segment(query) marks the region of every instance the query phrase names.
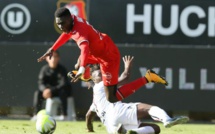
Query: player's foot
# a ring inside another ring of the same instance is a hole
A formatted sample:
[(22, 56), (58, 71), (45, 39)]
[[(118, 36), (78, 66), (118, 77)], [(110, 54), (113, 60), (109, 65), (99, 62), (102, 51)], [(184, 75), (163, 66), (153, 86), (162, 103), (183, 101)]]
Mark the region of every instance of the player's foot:
[(126, 134), (137, 134), (137, 132), (132, 130), (129, 130), (129, 132), (128, 130)]
[(172, 118), (169, 120), (165, 122), (164, 121), (164, 126), (167, 128), (169, 128), (173, 126), (178, 124), (182, 124), (188, 122), (189, 120), (189, 118), (185, 116), (178, 116), (180, 117), (176, 117)]
[(159, 83), (163, 84), (167, 86), (168, 84), (168, 83), (164, 77), (160, 76), (154, 72), (154, 71), (150, 69), (151, 70), (147, 70), (147, 72), (145, 76), (145, 77), (148, 81), (149, 82)]
[(116, 134), (126, 134), (127, 131), (126, 130), (123, 126), (122, 124), (119, 124), (116, 131)]

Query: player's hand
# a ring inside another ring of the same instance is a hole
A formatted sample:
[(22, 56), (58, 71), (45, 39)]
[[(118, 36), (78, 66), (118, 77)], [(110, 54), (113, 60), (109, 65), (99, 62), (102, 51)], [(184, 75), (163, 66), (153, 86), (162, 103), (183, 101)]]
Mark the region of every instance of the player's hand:
[(74, 70), (70, 72), (69, 71), (67, 75), (70, 79), (71, 77), (71, 82), (77, 82), (79, 78), (80, 78), (82, 74), (78, 74), (78, 71)]
[(79, 80), (82, 75), (80, 72), (79, 74), (77, 74), (72, 78), (71, 82), (77, 82)]
[(91, 123), (89, 124), (87, 124), (87, 126), (86, 131), (89, 132), (95, 132), (93, 129), (93, 127)]
[(130, 69), (130, 68), (132, 64), (132, 60), (133, 62), (134, 57), (129, 55), (127, 57), (127, 55), (123, 57), (123, 60), (125, 68)]
[(54, 50), (53, 51), (50, 47), (45, 54), (36, 60), (39, 62), (40, 62), (46, 59), (47, 56), (48, 58), (48, 55), (50, 60), (53, 54)]
[(67, 73), (67, 77), (71, 78), (72, 79), (76, 76), (77, 72), (77, 70), (72, 70), (74, 71), (71, 71)]
[(87, 132), (96, 132), (93, 130), (87, 130)]
[[(71, 82), (77, 82), (75, 81), (76, 77), (76, 76), (78, 72), (77, 70), (75, 70), (68, 72), (67, 75), (70, 79), (71, 77)], [(85, 82), (89, 82), (91, 79), (91, 77), (87, 79), (83, 78), (83, 75), (82, 75), (78, 78), (81, 80)], [(88, 87), (88, 90), (91, 86), (90, 84)]]
[(85, 71), (85, 67), (81, 66), (80, 68), (79, 66), (79, 69), (76, 75), (72, 78), (71, 82), (77, 82), (84, 73)]

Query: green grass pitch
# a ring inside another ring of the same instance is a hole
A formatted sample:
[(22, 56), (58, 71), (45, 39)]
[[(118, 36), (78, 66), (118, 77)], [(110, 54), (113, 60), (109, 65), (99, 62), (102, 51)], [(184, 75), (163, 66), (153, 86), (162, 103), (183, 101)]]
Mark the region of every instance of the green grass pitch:
[[(195, 124), (190, 123), (186, 124), (178, 125), (171, 128), (164, 128), (162, 124), (160, 123), (157, 124), (161, 127), (161, 134), (215, 134), (215, 124), (199, 124), (201, 123)], [(0, 120), (0, 134), (38, 134), (38, 133), (35, 128), (35, 122), (26, 120)], [(71, 122), (67, 122), (57, 121), (57, 126), (55, 131), (54, 134), (87, 134), (86, 129), (85, 122), (83, 121)], [(96, 121), (94, 123), (94, 127), (95, 133), (89, 133), (92, 134), (107, 134), (105, 128), (100, 122)]]

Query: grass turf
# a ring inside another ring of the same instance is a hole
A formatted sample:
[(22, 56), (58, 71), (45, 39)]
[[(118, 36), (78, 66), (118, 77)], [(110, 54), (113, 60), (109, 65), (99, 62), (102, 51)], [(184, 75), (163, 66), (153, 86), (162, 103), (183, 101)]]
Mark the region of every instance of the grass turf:
[[(164, 128), (162, 124), (160, 123), (157, 124), (161, 127), (161, 134), (214, 134), (215, 132), (215, 125), (213, 124), (190, 124), (192, 123), (186, 124), (178, 125), (171, 128)], [(0, 120), (0, 134), (38, 134), (38, 133), (35, 128), (35, 122), (24, 120)], [(72, 122), (63, 122), (57, 121), (57, 127), (54, 133), (55, 134), (83, 134), (88, 133), (86, 130), (85, 122), (84, 121)], [(94, 123), (94, 127), (95, 133), (91, 133), (94, 134), (107, 134), (105, 128), (100, 122), (96, 121)]]

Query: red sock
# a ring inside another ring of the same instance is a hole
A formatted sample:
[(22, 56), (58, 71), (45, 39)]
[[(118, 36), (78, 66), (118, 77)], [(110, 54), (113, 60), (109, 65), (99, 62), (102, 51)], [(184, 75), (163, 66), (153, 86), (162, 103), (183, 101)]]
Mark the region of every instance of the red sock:
[(134, 92), (138, 90), (138, 89), (148, 83), (147, 82), (147, 81), (145, 77), (141, 77), (141, 78), (135, 80), (129, 83), (124, 85), (117, 89), (116, 96), (118, 100), (121, 100), (125, 98), (134, 93), (136, 93)]

